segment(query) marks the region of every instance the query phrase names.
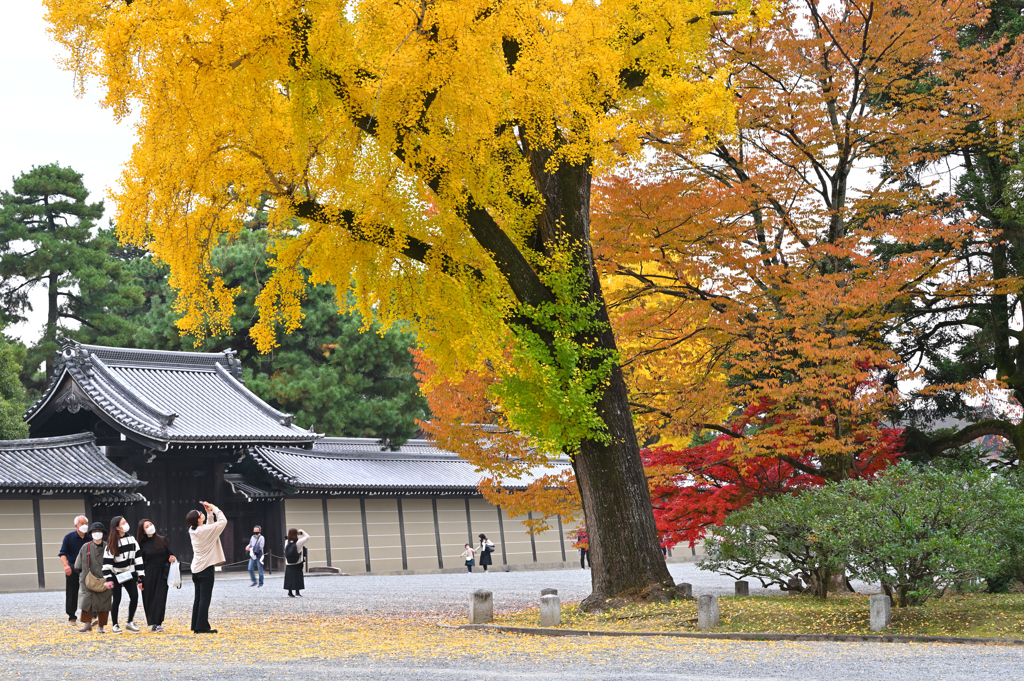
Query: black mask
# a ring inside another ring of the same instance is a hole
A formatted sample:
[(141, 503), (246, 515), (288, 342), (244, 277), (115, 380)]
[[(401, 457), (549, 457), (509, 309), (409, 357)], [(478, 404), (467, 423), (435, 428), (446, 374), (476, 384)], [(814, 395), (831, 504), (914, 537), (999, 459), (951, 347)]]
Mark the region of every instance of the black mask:
[(258, 535), (262, 532), (258, 531), (256, 531), (255, 530), (254, 535)]

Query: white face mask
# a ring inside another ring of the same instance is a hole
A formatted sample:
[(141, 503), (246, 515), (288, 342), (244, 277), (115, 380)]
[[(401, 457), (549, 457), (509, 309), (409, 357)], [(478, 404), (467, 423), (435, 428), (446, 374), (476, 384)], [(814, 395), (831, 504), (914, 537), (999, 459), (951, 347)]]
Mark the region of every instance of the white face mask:
[(129, 530), (130, 529), (128, 525), (121, 525), (119, 528), (121, 532), (123, 532), (127, 534)]
[(77, 528), (80, 533), (85, 534), (89, 531), (88, 530), (89, 526), (84, 524), (83, 525), (79, 525)]
[(154, 526), (150, 525), (145, 530), (145, 531), (148, 536), (152, 536), (156, 533), (155, 528)]
[(95, 541), (101, 540), (103, 536), (102, 532), (93, 532), (92, 535), (93, 540), (97, 540)]

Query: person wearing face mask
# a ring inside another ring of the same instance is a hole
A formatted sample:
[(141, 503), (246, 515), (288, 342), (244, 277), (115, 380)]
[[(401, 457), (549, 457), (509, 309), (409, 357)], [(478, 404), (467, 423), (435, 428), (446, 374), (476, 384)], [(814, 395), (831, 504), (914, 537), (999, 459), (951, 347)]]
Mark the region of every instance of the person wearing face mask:
[[(245, 549), (249, 555), (248, 570), (251, 580), (251, 587), (262, 587), (264, 583), (264, 572), (263, 559), (265, 544), (265, 540), (261, 534), (261, 526), (254, 526), (252, 538)], [(256, 578), (255, 571), (258, 567), (259, 577), (258, 584)]]
[(103, 570), (108, 582), (113, 582), (113, 601), (111, 611), (112, 631), (118, 634), (122, 631), (118, 623), (118, 614), (122, 593), (127, 592), (130, 600), (125, 630), (137, 633), (141, 629), (133, 622), (138, 603), (138, 592), (145, 573), (143, 561), (136, 538), (129, 534), (130, 528), (128, 521), (121, 516), (115, 516), (112, 521), (103, 559)]
[(191, 567), (192, 578), (195, 588), (195, 598), (193, 606), (191, 628), (195, 634), (208, 634), (217, 633), (217, 629), (212, 629), (209, 622), (209, 612), (212, 596), (216, 566), (224, 564), (226, 560), (220, 540), (220, 536), (226, 527), (227, 521), (222, 511), (214, 505), (205, 501), (201, 503), (205, 512), (193, 510), (186, 515), (193, 552)]
[(80, 573), (80, 595), (78, 604), (81, 609), (80, 619), (83, 625), (79, 632), (89, 632), (93, 626), (92, 613), (97, 613), (98, 633), (104, 633), (112, 603), (113, 582), (105, 580), (103, 561), (104, 553), (103, 543), (106, 533), (102, 523), (96, 522), (90, 528), (90, 541), (83, 545), (74, 564), (74, 569)]
[(89, 542), (88, 532), (89, 528), (88, 518), (80, 515), (74, 519), (74, 530), (65, 535), (58, 556), (62, 562), (66, 579), (66, 613), (68, 617), (68, 624), (75, 627), (78, 623), (77, 612), (78, 606), (81, 574), (73, 566), (83, 546)]
[(168, 591), (168, 575), (171, 563), (176, 561), (164, 536), (157, 534), (155, 525), (148, 519), (142, 519), (138, 525), (136, 536), (144, 566), (144, 576), (142, 580), (142, 597), (147, 623), (153, 632), (163, 632), (162, 624), (165, 614)]

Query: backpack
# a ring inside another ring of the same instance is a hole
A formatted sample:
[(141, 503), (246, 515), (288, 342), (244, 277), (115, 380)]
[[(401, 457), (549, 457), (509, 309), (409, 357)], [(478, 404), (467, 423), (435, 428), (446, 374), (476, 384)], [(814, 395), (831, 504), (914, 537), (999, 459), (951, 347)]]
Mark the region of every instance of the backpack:
[(285, 548), (285, 552), (286, 562), (289, 564), (298, 564), (300, 561), (300, 555), (296, 543), (290, 541)]

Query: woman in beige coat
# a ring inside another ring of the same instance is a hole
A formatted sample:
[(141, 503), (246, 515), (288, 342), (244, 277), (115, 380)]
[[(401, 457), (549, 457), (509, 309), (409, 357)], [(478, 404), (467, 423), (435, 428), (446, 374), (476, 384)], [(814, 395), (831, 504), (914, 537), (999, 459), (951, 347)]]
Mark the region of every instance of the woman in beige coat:
[(193, 551), (191, 569), (192, 579), (195, 589), (191, 628), (195, 634), (218, 633), (209, 625), (209, 613), (215, 574), (215, 567), (226, 562), (220, 538), (227, 524), (227, 520), (221, 510), (212, 504), (202, 501), (205, 512), (193, 510), (186, 515)]

